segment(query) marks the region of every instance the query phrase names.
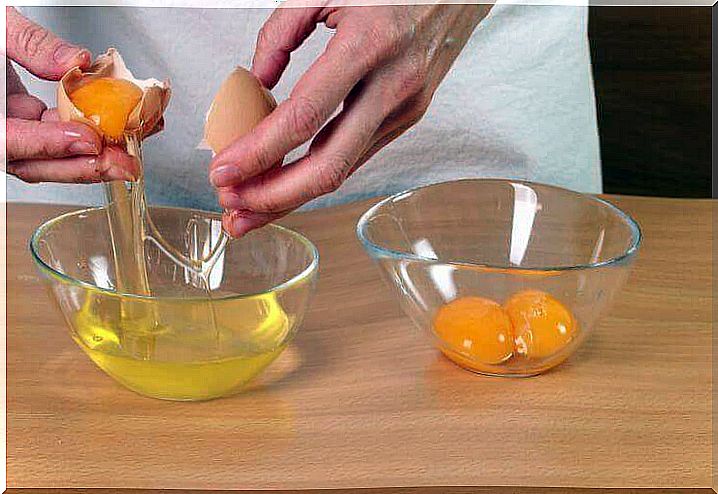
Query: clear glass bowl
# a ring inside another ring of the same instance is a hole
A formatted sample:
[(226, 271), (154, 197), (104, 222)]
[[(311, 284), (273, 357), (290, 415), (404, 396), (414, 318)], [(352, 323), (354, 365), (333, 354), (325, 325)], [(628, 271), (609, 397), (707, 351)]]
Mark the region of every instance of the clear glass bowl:
[(403, 309), (418, 327), (430, 336), (436, 347), (457, 364), (481, 374), (525, 376), (536, 375), (561, 363), (581, 345), (626, 280), (642, 239), (638, 224), (625, 213), (604, 200), (551, 186), (517, 181), (485, 179), (467, 179), (421, 187), (389, 197), (371, 208), (361, 218), (357, 227), (358, 236), (368, 254), (377, 262), (387, 282), (394, 288)]
[[(135, 293), (118, 293), (110, 231), (105, 207), (68, 213), (46, 222), (33, 235), (30, 247), (35, 261), (68, 324), (73, 339), (101, 369), (128, 388), (146, 396), (175, 400), (203, 400), (233, 394), (269, 365), (288, 345), (300, 325), (314, 287), (318, 268), (318, 253), (312, 243), (298, 233), (274, 224), (229, 242), (205, 282), (196, 270), (179, 265), (161, 251), (156, 243), (145, 241), (145, 254), (151, 296)], [(151, 219), (168, 243), (192, 259), (202, 259), (219, 244), (222, 218), (214, 213), (172, 208), (150, 208)]]

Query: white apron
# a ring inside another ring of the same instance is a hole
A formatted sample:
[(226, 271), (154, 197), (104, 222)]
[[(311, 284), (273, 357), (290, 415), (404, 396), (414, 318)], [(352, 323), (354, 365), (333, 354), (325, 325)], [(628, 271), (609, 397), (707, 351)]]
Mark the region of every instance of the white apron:
[[(477, 29), (439, 89), (425, 118), (415, 127), (377, 154), (336, 192), (312, 202), (308, 207), (318, 207), (395, 192), (422, 184), (464, 177), (510, 177), (549, 183), (585, 192), (601, 192), (600, 158), (587, 31), (588, 7), (496, 5)], [(271, 9), (138, 8), (134, 7), (25, 7), (21, 11), (52, 31), (99, 54), (111, 45), (118, 48), (137, 77), (170, 78), (173, 92), (164, 132), (147, 140), (145, 147), (147, 190), (149, 203), (218, 210), (216, 197), (207, 180), (208, 151), (197, 150), (206, 111), (222, 80), (235, 65), (250, 66), (257, 32)], [(104, 198), (100, 185), (29, 185), (9, 177), (6, 192), (9, 201), (36, 201), (78, 204), (101, 204)], [(274, 93), (278, 100), (284, 99), (301, 74), (321, 52), (331, 34), (322, 25), (294, 55)], [(29, 90), (54, 107), (54, 85), (23, 75)]]

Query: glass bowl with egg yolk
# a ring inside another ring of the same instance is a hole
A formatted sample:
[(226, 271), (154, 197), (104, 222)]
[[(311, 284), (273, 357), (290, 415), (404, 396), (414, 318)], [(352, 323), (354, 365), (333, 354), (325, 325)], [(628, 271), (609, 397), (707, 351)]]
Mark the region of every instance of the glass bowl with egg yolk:
[(57, 303), (76, 343), (101, 369), (124, 386), (143, 395), (161, 399), (191, 401), (204, 400), (230, 395), (240, 390), (267, 367), (287, 348), (300, 326), (313, 292), (318, 269), (318, 253), (312, 243), (300, 234), (277, 225), (271, 225), (230, 241), (220, 250), (221, 214), (177, 208), (150, 207), (151, 219), (168, 243), (179, 248), (180, 254), (201, 264), (213, 263), (211, 271), (178, 264), (157, 242), (145, 241), (144, 252), (149, 294), (119, 289), (106, 206), (71, 212), (50, 220), (38, 228), (31, 239), (32, 256), (44, 278), (52, 299)]
[(357, 234), (365, 250), (376, 263), (389, 286), (396, 295), (402, 308), (414, 323), (446, 357), (461, 367), (477, 373), (500, 376), (532, 376), (557, 366), (573, 354), (587, 338), (624, 284), (640, 247), (641, 233), (638, 224), (627, 214), (603, 199), (552, 186), (522, 181), (490, 179), (465, 179), (435, 184), (405, 191), (380, 201), (362, 216), (357, 226)]

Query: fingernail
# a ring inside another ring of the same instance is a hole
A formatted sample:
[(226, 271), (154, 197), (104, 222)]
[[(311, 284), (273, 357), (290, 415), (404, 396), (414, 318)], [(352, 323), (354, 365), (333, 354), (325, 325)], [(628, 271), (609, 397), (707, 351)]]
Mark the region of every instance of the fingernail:
[(116, 180), (134, 182), (136, 179), (130, 172), (122, 168), (121, 168), (115, 166), (110, 168), (106, 171), (105, 176), (106, 180), (111, 181), (118, 181)]
[(233, 237), (237, 238), (241, 237), (253, 229), (254, 223), (251, 219), (241, 215), (238, 211), (225, 211), (223, 218), (223, 227), (225, 231)]
[(83, 136), (80, 133), (68, 130), (63, 131), (63, 132), (65, 136), (77, 139), (79, 139)]
[(223, 165), (211, 171), (210, 176), (210, 181), (214, 187), (221, 187), (230, 185), (232, 180), (235, 176), (234, 167), (231, 165)]
[(68, 151), (73, 154), (87, 154), (96, 155), (100, 152), (95, 145), (91, 143), (83, 141), (77, 141), (70, 144)]
[(83, 49), (76, 55), (77, 65), (81, 68), (85, 68), (89, 67), (92, 61), (92, 55), (89, 50)]
[(79, 61), (83, 51), (87, 50), (80, 50), (75, 46), (67, 44), (60, 44), (55, 50), (53, 54), (54, 61), (60, 64), (66, 64), (70, 62)]
[(218, 195), (218, 199), (220, 203), (224, 208), (233, 209), (239, 209), (247, 206), (246, 202), (237, 194), (233, 192), (227, 192), (226, 189), (220, 191)]

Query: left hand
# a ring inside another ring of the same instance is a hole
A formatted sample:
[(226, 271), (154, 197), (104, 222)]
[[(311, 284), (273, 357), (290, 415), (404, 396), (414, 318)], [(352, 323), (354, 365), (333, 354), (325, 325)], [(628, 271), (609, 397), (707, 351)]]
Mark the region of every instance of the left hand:
[[(232, 236), (240, 236), (282, 216), (312, 199), (336, 190), (345, 179), (379, 150), (419, 121), (426, 111), (437, 88), (477, 25), (490, 9), (489, 5), (419, 5), (410, 6), (278, 8), (269, 18), (259, 34), (252, 70), (269, 89), (275, 85), (289, 62), (290, 56), (322, 21), (336, 32), (323, 53), (299, 80), (288, 99), (254, 129), (216, 156), (210, 166), (210, 180), (219, 190), (219, 202), (225, 208), (224, 227)], [(278, 166), (286, 154), (315, 136), (306, 155), (284, 166)], [(340, 113), (326, 123), (339, 105), (343, 105)]]
[(90, 183), (113, 180), (134, 180), (139, 172), (138, 161), (116, 147), (103, 146), (101, 137), (89, 126), (76, 122), (60, 122), (56, 109), (48, 110), (42, 101), (28, 92), (14, 68), (12, 62), (23, 67), (39, 78), (56, 82), (69, 70), (75, 67), (86, 69), (91, 65), (91, 54), (87, 49), (71, 44), (23, 16), (14, 8), (6, 6), (6, 24), (7, 36), (6, 61), (6, 171), (20, 179), (29, 183), (48, 182)]

